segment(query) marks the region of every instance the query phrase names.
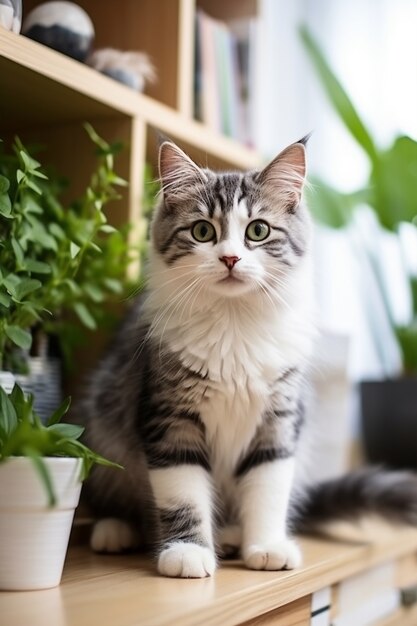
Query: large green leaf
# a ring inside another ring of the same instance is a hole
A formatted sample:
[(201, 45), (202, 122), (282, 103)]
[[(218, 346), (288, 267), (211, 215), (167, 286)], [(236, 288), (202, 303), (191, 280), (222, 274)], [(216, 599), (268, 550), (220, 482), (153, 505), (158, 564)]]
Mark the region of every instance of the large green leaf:
[(58, 423), (52, 425), (48, 427), (48, 431), (52, 432), (52, 433), (60, 438), (65, 439), (77, 440), (84, 432), (85, 428), (77, 425), (71, 424), (62, 423)]
[(417, 320), (414, 324), (407, 327), (398, 327), (395, 329), (397, 338), (402, 352), (403, 362), (405, 372), (416, 375), (417, 373)]
[(47, 493), (48, 497), (48, 503), (51, 508), (56, 504), (56, 497), (50, 473), (41, 455), (39, 455), (37, 451), (28, 446), (23, 449), (25, 456), (29, 457), (33, 464), (34, 468), (38, 475)]
[(400, 222), (413, 222), (417, 217), (417, 142), (406, 136), (399, 136), (391, 147), (381, 153), (379, 161), (374, 163), (371, 178), (375, 196), (374, 207), (383, 226), (390, 230), (395, 230)]
[(47, 422), (47, 426), (51, 426), (57, 424), (61, 419), (67, 412), (70, 406), (71, 402), (71, 397), (67, 397), (61, 404), (53, 413), (49, 418)]
[(369, 197), (369, 193), (366, 189), (352, 193), (342, 193), (331, 187), (316, 177), (311, 177), (305, 193), (308, 205), (313, 216), (316, 221), (329, 227), (336, 229), (345, 227), (350, 221), (357, 205), (368, 201)]
[(15, 430), (18, 424), (17, 416), (16, 411), (11, 401), (5, 391), (0, 387), (0, 425), (3, 432), (9, 437)]
[(12, 207), (10, 199), (7, 193), (5, 193), (0, 195), (0, 213), (3, 217), (10, 218), (12, 217), (12, 213), (11, 211)]
[(77, 315), (83, 324), (88, 328), (94, 331), (97, 327), (96, 321), (84, 303), (80, 302), (74, 303), (74, 309)]
[(42, 274), (51, 274), (51, 267), (47, 263), (39, 261), (35, 259), (25, 258), (24, 261), (24, 265), (25, 269), (31, 272)]
[(2, 195), (9, 191), (10, 183), (9, 181), (5, 176), (1, 175), (0, 176), (0, 195)]
[(304, 24), (300, 29), (300, 34), (303, 42), (313, 64), (321, 80), (323, 86), (328, 96), (336, 111), (352, 135), (367, 153), (372, 161), (378, 158), (377, 150), (370, 134), (363, 123), (347, 93), (331, 69), (318, 45)]
[(17, 300), (21, 301), (28, 295), (34, 291), (42, 287), (42, 283), (36, 279), (31, 279), (27, 278), (20, 281), (16, 286), (14, 295)]
[(17, 326), (11, 326), (13, 325), (5, 327), (5, 333), (10, 340), (16, 345), (21, 348), (27, 350), (31, 347), (32, 342), (32, 338), (31, 334), (27, 331)]
[(0, 291), (0, 304), (6, 308), (9, 308), (11, 300), (9, 295), (5, 293)]

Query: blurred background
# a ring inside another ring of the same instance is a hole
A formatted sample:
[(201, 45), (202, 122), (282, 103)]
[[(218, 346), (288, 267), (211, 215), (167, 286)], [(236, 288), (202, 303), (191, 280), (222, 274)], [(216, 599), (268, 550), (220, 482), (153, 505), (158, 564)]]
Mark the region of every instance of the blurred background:
[[(309, 184), (305, 194), (315, 222), (315, 275), (321, 336), (313, 365), (316, 417), (323, 440), (317, 446), (323, 475), (340, 472), (361, 459), (401, 467), (417, 467), (417, 92), (417, 3), (413, 0), (129, 0), (119, 2), (88, 0), (67, 4), (65, 11), (36, 0), (3, 0), (0, 9), (0, 89), (9, 96), (0, 101), (0, 130), (7, 146), (17, 133), (24, 143), (36, 145), (35, 154), (48, 171), (50, 184), (37, 181), (41, 194), (28, 185), (24, 193), (35, 195), (44, 213), (36, 218), (58, 247), (56, 254), (45, 237), (42, 251), (37, 247), (27, 276), (41, 283), (31, 303), (57, 314), (56, 323), (19, 316), (9, 307), (3, 326), (2, 360), (13, 370), (22, 355), (33, 357), (33, 337), (47, 333), (61, 346), (53, 355), (64, 354), (66, 387), (77, 386), (81, 370), (94, 363), (103, 340), (103, 310), (118, 311), (142, 282), (141, 273), (146, 255), (148, 224), (156, 191), (157, 133), (173, 138), (200, 164), (223, 168), (249, 169), (260, 166), (289, 144), (312, 132), (308, 147)], [(0, 174), (13, 178), (13, 167), (23, 170), (29, 182), (38, 168), (21, 155), (21, 145), (15, 145), (16, 163), (0, 154)], [(72, 277), (62, 275), (62, 291), (51, 291), (45, 266), (69, 258)], [(2, 264), (21, 269), (22, 251), (13, 245), (3, 248)], [(11, 206), (4, 186), (0, 190), (0, 218)], [(71, 192), (58, 183), (62, 178), (50, 174), (51, 167), (69, 179)], [(78, 337), (81, 326), (89, 330), (89, 351), (82, 348), (86, 341)], [(101, 215), (94, 214), (99, 197)], [(3, 302), (11, 295), (5, 288)]]
[(210, 37), (216, 53), (225, 25), (210, 18), (210, 9), (217, 19), (226, 9), (218, 3), (198, 15), (197, 52), (197, 114), (206, 122), (254, 146), (264, 157), (272, 158), (279, 149), (312, 131), (308, 149), (310, 183), (306, 195), (315, 220), (315, 254), (318, 321), (322, 334), (317, 350), (315, 385), (317, 422), (321, 423), (321, 445), (316, 440), (318, 457), (324, 453), (328, 462), (323, 473), (337, 471), (364, 456), (354, 445), (348, 452), (345, 442), (365, 440), (368, 460), (415, 468), (417, 464), (417, 200), (417, 151), (414, 139), (417, 131), (417, 44), (413, 35), (417, 14), (417, 4), (409, 0), (392, 1), (266, 0), (255, 3), (239, 3), (239, 11), (246, 5), (247, 17), (231, 15), (226, 26), (232, 51), (235, 44), (242, 68), (233, 102), (236, 108), (229, 118), (215, 115), (212, 96), (215, 91), (214, 68), (221, 76), (225, 55), (212, 62)]

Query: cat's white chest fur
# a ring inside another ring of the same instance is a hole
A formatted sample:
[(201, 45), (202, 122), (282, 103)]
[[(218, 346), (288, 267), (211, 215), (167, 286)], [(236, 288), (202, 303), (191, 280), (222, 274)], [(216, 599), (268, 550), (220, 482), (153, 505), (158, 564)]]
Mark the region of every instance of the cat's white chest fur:
[(228, 300), (196, 313), (177, 326), (168, 328), (165, 336), (171, 349), (176, 352), (186, 367), (205, 376), (207, 383), (199, 411), (206, 430), (207, 439), (210, 449), (213, 474), (217, 483), (224, 484), (233, 472), (239, 459), (246, 451), (265, 412), (269, 405), (271, 388), (281, 373), (287, 368), (301, 363), (309, 350), (310, 342), (306, 332), (305, 319), (298, 320), (298, 316), (284, 308), (267, 309), (263, 306), (255, 312)]

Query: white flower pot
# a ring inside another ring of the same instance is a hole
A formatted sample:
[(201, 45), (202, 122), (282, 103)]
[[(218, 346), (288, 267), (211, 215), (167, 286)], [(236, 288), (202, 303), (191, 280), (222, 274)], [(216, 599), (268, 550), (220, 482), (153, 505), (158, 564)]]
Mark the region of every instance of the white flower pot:
[(82, 465), (82, 459), (49, 457), (44, 459), (52, 478), (57, 504), (52, 508), (48, 506), (48, 499), (45, 488), (30, 460), (23, 457), (15, 457), (0, 464), (0, 590), (31, 590), (55, 587), (60, 583), (74, 512), (79, 500), (81, 485), (80, 476)]

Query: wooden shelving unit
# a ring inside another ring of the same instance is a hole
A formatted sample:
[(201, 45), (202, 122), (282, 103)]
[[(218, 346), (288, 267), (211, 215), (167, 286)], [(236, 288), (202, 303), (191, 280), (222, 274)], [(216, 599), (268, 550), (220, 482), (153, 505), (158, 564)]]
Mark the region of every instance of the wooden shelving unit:
[[(121, 200), (108, 208), (109, 220), (116, 226), (129, 220), (134, 225), (130, 236), (136, 239), (141, 231), (140, 217), (145, 162), (156, 164), (158, 132), (175, 140), (200, 164), (218, 168), (251, 169), (261, 165), (260, 155), (230, 139), (215, 133), (193, 119), (194, 35), (196, 0), (121, 0), (117, 3), (97, 0), (80, 0), (79, 4), (90, 14), (96, 29), (95, 48), (110, 47), (126, 50), (142, 50), (150, 55), (158, 71), (158, 84), (150, 86), (147, 94), (140, 94), (80, 63), (22, 36), (0, 29), (0, 138), (7, 140), (18, 134), (25, 143), (36, 143), (45, 147), (40, 156), (43, 163), (51, 164), (71, 181), (70, 195), (74, 196), (85, 188), (93, 167), (93, 149), (82, 126), (87, 120), (109, 141), (122, 141), (126, 146), (116, 165), (118, 173), (130, 182)], [(41, 0), (24, 0), (24, 13), (29, 12)], [(236, 0), (230, 3), (238, 7)]]
[[(85, 163), (73, 163), (62, 140), (66, 132), (74, 139), (74, 129), (86, 121), (107, 130), (111, 138), (120, 137), (127, 145), (124, 168), (131, 184), (126, 206), (118, 208), (124, 217), (136, 218), (140, 207), (141, 172), (146, 159), (154, 161), (156, 148), (152, 136), (154, 129), (181, 143), (197, 161), (214, 167), (251, 168), (260, 165), (260, 157), (256, 152), (213, 132), (192, 119), (193, 51), (194, 16), (195, 5), (193, 0), (160, 0), (156, 2), (133, 2), (123, 0), (117, 4), (85, 0), (80, 3), (92, 17), (97, 29), (96, 46), (118, 46), (124, 49), (141, 49), (150, 53), (159, 71), (159, 87), (151, 88), (151, 96), (140, 94), (69, 58), (21, 36), (0, 29), (0, 134), (18, 133), (44, 142), (58, 167), (62, 163), (67, 166), (65, 173), (75, 178), (85, 179)], [(159, 45), (164, 39), (163, 27), (168, 29), (170, 45), (164, 44), (161, 52)], [(86, 148), (83, 141), (78, 147), (79, 135), (77, 131), (75, 149), (78, 154)], [(28, 11), (37, 2), (25, 2), (25, 7)], [(58, 136), (62, 151), (54, 143), (54, 135)], [(158, 49), (154, 51), (155, 39), (158, 43)]]

